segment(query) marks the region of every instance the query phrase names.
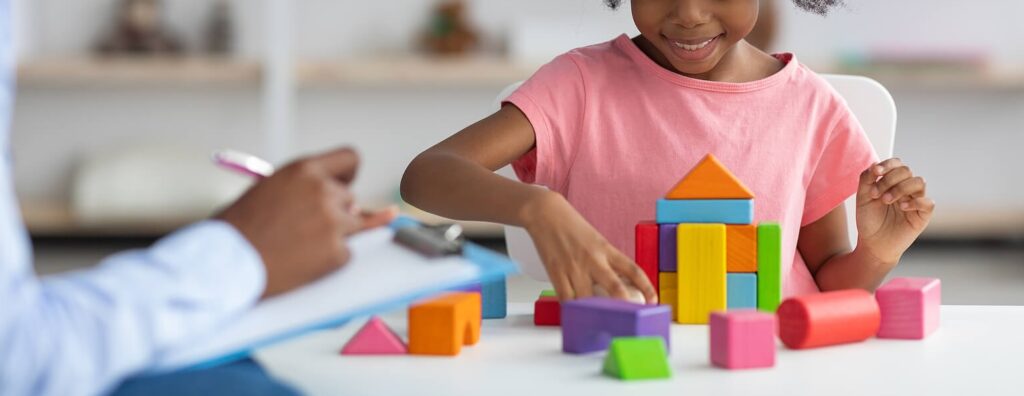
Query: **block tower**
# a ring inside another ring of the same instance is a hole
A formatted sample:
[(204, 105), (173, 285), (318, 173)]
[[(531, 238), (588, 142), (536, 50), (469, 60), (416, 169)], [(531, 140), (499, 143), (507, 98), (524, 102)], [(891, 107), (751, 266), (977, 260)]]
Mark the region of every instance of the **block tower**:
[(675, 322), (691, 324), (707, 324), (710, 312), (738, 308), (756, 308), (773, 313), (781, 300), (781, 229), (777, 223), (754, 224), (754, 194), (710, 153), (703, 159), (656, 204), (656, 222), (643, 221), (636, 226), (636, 261), (650, 275), (653, 261), (657, 263), (658, 279), (653, 282), (659, 290), (659, 301), (672, 306)]

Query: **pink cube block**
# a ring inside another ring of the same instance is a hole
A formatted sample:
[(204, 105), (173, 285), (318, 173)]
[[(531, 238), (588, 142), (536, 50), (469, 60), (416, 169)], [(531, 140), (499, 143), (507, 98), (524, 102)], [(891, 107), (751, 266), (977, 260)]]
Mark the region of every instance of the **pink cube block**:
[(881, 338), (908, 339), (924, 339), (938, 328), (941, 299), (941, 283), (939, 279), (931, 278), (895, 278), (876, 290), (876, 296), (881, 314), (881, 324), (877, 336)]
[(710, 348), (711, 360), (714, 365), (729, 369), (741, 369), (770, 367), (774, 366), (776, 346), (775, 339), (776, 319), (774, 315), (753, 310), (734, 310), (725, 312), (713, 312), (710, 317)]

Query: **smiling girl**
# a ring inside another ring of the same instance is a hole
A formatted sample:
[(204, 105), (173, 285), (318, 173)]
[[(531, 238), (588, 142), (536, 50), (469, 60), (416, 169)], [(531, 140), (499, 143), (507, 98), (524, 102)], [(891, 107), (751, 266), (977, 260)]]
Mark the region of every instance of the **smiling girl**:
[[(634, 224), (654, 217), (654, 202), (705, 155), (712, 152), (758, 196), (755, 220), (779, 220), (783, 226), (783, 282), (785, 296), (835, 289), (876, 287), (928, 224), (935, 205), (926, 195), (926, 183), (898, 159), (878, 160), (861, 127), (841, 97), (822, 78), (798, 62), (793, 53), (767, 54), (743, 40), (757, 22), (758, 0), (632, 0), (630, 9), (640, 34), (573, 50), (544, 65), (504, 102), (500, 110), (421, 153), (408, 167), (402, 181), (402, 197), (416, 206), (449, 218), (497, 222), (524, 227), (532, 237), (560, 299), (591, 296), (597, 284), (614, 297), (627, 298), (626, 283), (632, 283), (653, 303), (657, 293), (632, 259)], [(856, 192), (858, 240), (855, 250), (849, 245), (843, 201)], [(795, 0), (799, 7), (824, 14), (839, 0)], [(496, 175), (493, 171), (511, 163), (522, 183)], [(614, 9), (621, 1), (606, 0)]]

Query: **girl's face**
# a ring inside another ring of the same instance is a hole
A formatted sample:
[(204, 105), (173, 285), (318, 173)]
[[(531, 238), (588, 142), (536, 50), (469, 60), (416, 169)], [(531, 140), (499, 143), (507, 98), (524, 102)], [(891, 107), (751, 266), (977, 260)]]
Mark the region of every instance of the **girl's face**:
[(701, 75), (713, 70), (734, 45), (750, 33), (756, 23), (758, 12), (758, 0), (631, 0), (633, 19), (642, 36), (657, 49), (663, 59), (655, 59), (664, 66), (670, 66), (680, 73), (688, 75)]

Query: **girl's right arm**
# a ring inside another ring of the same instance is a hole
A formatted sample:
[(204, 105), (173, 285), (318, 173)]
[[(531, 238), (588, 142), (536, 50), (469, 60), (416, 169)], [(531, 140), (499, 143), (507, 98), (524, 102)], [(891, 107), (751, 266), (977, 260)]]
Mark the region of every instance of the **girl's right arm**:
[(629, 298), (626, 281), (640, 290), (648, 302), (657, 302), (657, 294), (640, 268), (614, 247), (577, 212), (560, 194), (503, 177), (493, 172), (527, 153), (535, 144), (534, 130), (526, 116), (514, 105), (505, 105), (500, 110), (421, 153), (408, 166), (401, 182), (401, 195), (406, 201), (422, 209), (453, 219), (488, 221), (524, 227), (531, 236), (560, 299), (572, 299), (594, 295), (594, 285), (600, 285), (610, 296), (622, 299)]

